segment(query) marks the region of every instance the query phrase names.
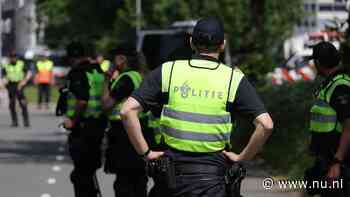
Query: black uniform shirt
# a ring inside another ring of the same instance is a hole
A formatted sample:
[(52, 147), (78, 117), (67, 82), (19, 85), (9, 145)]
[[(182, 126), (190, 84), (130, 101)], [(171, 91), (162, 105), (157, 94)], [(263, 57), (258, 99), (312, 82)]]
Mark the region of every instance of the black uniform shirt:
[(113, 89), (111, 89), (110, 96), (118, 102), (120, 102), (124, 99), (130, 96), (134, 90), (134, 88), (135, 88), (133, 83), (129, 76), (125, 75), (121, 77)]
[(95, 69), (102, 73), (103, 73), (99, 65), (95, 64), (91, 64), (88, 62), (84, 62), (71, 69), (73, 70), (71, 70), (68, 74), (67, 80), (69, 85), (68, 85), (70, 92), (72, 92), (76, 99), (81, 100), (88, 101), (90, 96), (89, 93), (90, 87), (86, 72), (89, 72)]
[[(249, 82), (246, 77), (243, 77), (239, 85), (234, 103), (228, 103), (228, 108), (233, 116), (238, 115), (243, 115), (247, 117), (252, 120), (261, 114), (266, 112), (264, 105), (253, 87)], [(135, 91), (132, 95), (142, 106), (146, 111), (151, 110), (152, 112), (157, 111), (165, 104), (166, 96), (162, 93), (161, 89), (162, 75), (162, 68), (158, 67), (148, 75), (141, 85), (139, 89)], [(194, 56), (194, 59), (205, 59), (211, 61), (216, 61), (215, 59), (207, 57), (199, 56)], [(234, 116), (232, 119), (234, 120)]]
[[(158, 67), (147, 76), (141, 85), (140, 88), (133, 93), (132, 96), (135, 99), (141, 104), (145, 111), (151, 110), (155, 114), (159, 114), (160, 110), (165, 103), (166, 97), (161, 90), (162, 74), (161, 67)], [(240, 114), (245, 115), (252, 120), (261, 114), (267, 112), (262, 102), (258, 96), (255, 90), (249, 82), (244, 76), (239, 85), (234, 103), (229, 103), (228, 109), (231, 109), (232, 119), (234, 122), (234, 115)], [(212, 154), (202, 154), (185, 152), (173, 150), (174, 151), (167, 151), (167, 155), (171, 155), (179, 163), (191, 163), (198, 164), (198, 163), (217, 166), (223, 166), (227, 163), (227, 158), (220, 152)], [(194, 56), (193, 59), (204, 59), (210, 61), (218, 61), (212, 58), (201, 56)]]

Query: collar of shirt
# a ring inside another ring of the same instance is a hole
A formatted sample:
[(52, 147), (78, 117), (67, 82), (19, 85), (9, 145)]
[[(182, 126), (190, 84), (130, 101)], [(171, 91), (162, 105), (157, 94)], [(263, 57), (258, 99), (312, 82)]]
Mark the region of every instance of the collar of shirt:
[(340, 69), (338, 70), (334, 73), (328, 76), (327, 77), (323, 84), (327, 85), (329, 83), (334, 79), (334, 77), (338, 76), (337, 75), (346, 73), (344, 69)]
[(192, 59), (209, 60), (207, 61), (219, 62), (219, 60), (215, 58), (209, 56), (198, 54), (194, 54), (192, 57)]

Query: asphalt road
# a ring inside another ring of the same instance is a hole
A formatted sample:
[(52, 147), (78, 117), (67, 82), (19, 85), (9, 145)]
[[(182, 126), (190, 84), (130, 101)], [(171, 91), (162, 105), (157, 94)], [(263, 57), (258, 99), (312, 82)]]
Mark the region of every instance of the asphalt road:
[[(10, 128), (9, 123), (10, 121), (7, 109), (0, 109), (0, 196), (9, 197), (73, 197), (73, 189), (69, 180), (69, 174), (72, 168), (71, 162), (67, 153), (66, 140), (66, 134), (56, 126), (60, 123), (60, 118), (54, 117), (51, 112), (38, 111), (32, 108), (30, 113), (31, 117), (32, 127), (28, 129), (23, 127), (15, 128)], [(281, 193), (277, 191), (267, 191), (262, 188), (262, 177), (248, 177), (243, 183), (242, 190), (245, 197), (296, 197), (301, 195), (291, 192), (285, 193)], [(102, 192), (104, 197), (110, 197), (114, 196), (112, 186), (114, 177), (110, 175), (106, 175), (100, 170), (98, 173)], [(264, 171), (260, 169), (257, 171)]]

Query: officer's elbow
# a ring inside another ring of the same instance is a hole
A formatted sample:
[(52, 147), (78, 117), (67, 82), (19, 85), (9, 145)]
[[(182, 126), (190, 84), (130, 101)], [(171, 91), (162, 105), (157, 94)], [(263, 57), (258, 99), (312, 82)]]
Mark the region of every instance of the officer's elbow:
[(270, 120), (269, 120), (263, 124), (264, 129), (269, 132), (272, 132), (274, 128), (274, 124), (271, 118)]
[(123, 120), (127, 119), (129, 116), (133, 114), (133, 110), (134, 111), (130, 105), (127, 104), (129, 103), (125, 103), (122, 107), (121, 112), (120, 110), (120, 115), (122, 119)]
[(143, 110), (142, 109), (140, 105), (136, 100), (131, 97), (123, 104), (121, 111), (120, 109), (120, 113), (122, 120), (124, 120), (130, 117), (135, 117), (137, 118), (139, 112)]
[(256, 122), (261, 125), (264, 129), (264, 130), (268, 132), (272, 132), (274, 127), (274, 125), (273, 121), (271, 117), (268, 113), (265, 113), (261, 115), (256, 118)]

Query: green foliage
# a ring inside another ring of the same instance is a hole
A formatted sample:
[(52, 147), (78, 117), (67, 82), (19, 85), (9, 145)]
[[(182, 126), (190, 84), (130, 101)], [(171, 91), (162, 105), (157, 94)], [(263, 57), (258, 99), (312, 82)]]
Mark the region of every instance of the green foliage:
[(270, 111), (275, 124), (275, 129), (272, 137), (266, 147), (263, 155), (266, 160), (274, 169), (278, 169), (282, 173), (287, 173), (288, 175), (301, 176), (305, 169), (310, 163), (311, 159), (308, 155), (308, 148), (310, 135), (308, 127), (309, 127), (309, 111), (311, 107), (313, 99), (313, 84), (308, 82), (302, 82), (291, 86), (289, 85), (269, 88), (263, 91), (263, 97), (268, 109)]
[[(259, 89), (258, 91), (262, 98), (274, 122), (274, 130), (272, 135), (264, 147), (263, 151), (259, 157), (263, 158), (267, 165), (272, 169), (272, 173), (279, 175), (283, 175), (293, 177), (302, 177), (304, 170), (312, 165), (312, 159), (308, 154), (308, 148), (310, 136), (309, 129), (309, 112), (313, 99), (314, 84), (309, 82), (300, 82), (292, 85), (276, 86), (267, 86)], [(248, 141), (252, 133), (248, 132), (253, 130), (252, 125), (245, 121), (239, 120), (239, 128), (234, 137), (235, 150), (242, 150)], [(239, 144), (236, 143), (238, 140)]]
[[(223, 21), (225, 29), (230, 45), (232, 54), (239, 59), (239, 63), (245, 65), (244, 68), (245, 73), (255, 75), (261, 77), (275, 66), (278, 59), (283, 54), (279, 51), (284, 39), (291, 35), (294, 26), (302, 16), (302, 0), (296, 0), (287, 2), (279, 0), (222, 0), (218, 1), (206, 0), (189, 0), (185, 1), (171, 0), (148, 0), (143, 2), (142, 8), (143, 12), (142, 21), (142, 26), (147, 29), (152, 28), (165, 28), (175, 21), (191, 19), (198, 19), (210, 16), (215, 16)], [(48, 17), (48, 25), (46, 31), (48, 45), (55, 46), (61, 45), (72, 39), (88, 40), (92, 40), (97, 44), (100, 49), (105, 49), (120, 42), (129, 41), (135, 42), (135, 28), (136, 24), (135, 5), (135, 0), (102, 0), (86, 0), (82, 2), (81, 0), (38, 0), (39, 11), (41, 18)]]

